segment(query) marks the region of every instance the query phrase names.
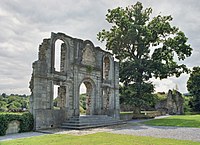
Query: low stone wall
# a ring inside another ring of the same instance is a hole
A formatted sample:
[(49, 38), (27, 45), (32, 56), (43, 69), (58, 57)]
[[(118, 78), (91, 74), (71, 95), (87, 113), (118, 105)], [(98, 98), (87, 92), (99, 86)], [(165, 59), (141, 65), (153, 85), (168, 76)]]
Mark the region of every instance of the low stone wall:
[(154, 117), (163, 115), (166, 115), (159, 111), (141, 111), (141, 114), (143, 114), (150, 117)]
[(125, 120), (123, 121), (132, 120), (133, 114), (131, 113), (126, 113), (124, 114), (120, 114), (120, 120)]
[(37, 109), (39, 110), (35, 110), (34, 120), (35, 122), (35, 126), (34, 130), (45, 129), (54, 128), (58, 127), (63, 123), (67, 116), (66, 117), (66, 112), (65, 110), (61, 110), (47, 109), (49, 110), (45, 109)]
[(163, 112), (157, 111), (141, 111), (141, 114), (126, 113), (121, 113), (120, 116), (120, 120), (129, 121), (127, 120), (138, 119), (146, 119), (153, 118), (157, 116), (166, 115), (161, 113)]
[(8, 125), (8, 129), (6, 130), (6, 134), (11, 134), (18, 133), (20, 129), (19, 126), (20, 126), (20, 122), (16, 120), (11, 121)]

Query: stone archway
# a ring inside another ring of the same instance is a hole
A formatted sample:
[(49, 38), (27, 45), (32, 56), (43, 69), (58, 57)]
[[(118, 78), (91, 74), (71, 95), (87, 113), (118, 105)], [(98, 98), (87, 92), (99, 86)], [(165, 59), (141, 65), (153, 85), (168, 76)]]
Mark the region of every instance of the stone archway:
[[(30, 101), (30, 111), (34, 117), (34, 129), (42, 129), (60, 126), (65, 120), (76, 117), (80, 117), (79, 101), (80, 99), (80, 86), (83, 82), (86, 87), (87, 102), (86, 113), (88, 115), (100, 116), (105, 114), (118, 119), (119, 117), (119, 64), (114, 59), (112, 54), (103, 50), (99, 47), (95, 47), (91, 41), (87, 40), (82, 40), (77, 38), (73, 38), (62, 33), (52, 33), (50, 38), (45, 38), (39, 47), (38, 59), (33, 64), (33, 71), (30, 83), (31, 94)], [(54, 85), (59, 86), (58, 92), (59, 100), (58, 105), (61, 109), (54, 109), (53, 95), (54, 93)], [(58, 48), (59, 50), (60, 56), (58, 57), (60, 70), (55, 68), (56, 61), (55, 60), (56, 55), (55, 50), (56, 40), (62, 41)]]
[[(83, 79), (83, 80), (79, 86), (79, 107), (80, 105), (80, 96), (81, 92), (80, 88), (81, 90), (81, 85), (84, 84), (86, 89), (85, 96), (86, 94), (85, 103), (85, 115), (93, 115), (94, 111), (92, 110), (94, 110), (95, 98), (95, 86), (94, 82), (90, 79)], [(79, 108), (80, 110), (80, 107)]]

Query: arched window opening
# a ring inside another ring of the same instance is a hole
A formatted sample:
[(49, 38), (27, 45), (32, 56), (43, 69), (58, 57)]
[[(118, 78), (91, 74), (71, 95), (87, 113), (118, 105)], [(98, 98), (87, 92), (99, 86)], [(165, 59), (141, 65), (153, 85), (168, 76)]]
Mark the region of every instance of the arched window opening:
[(58, 85), (54, 85), (53, 90), (54, 88), (53, 92), (54, 90), (53, 99), (53, 109), (60, 109), (58, 104), (59, 100), (58, 102), (59, 98), (58, 93), (59, 95), (58, 91), (59, 87)]
[(53, 108), (56, 109), (64, 109), (66, 105), (66, 90), (65, 86), (54, 85), (54, 89), (53, 102)]
[(55, 43), (55, 61), (54, 65), (55, 71), (56, 71), (60, 72), (62, 67), (62, 62), (61, 64), (62, 61), (62, 57), (61, 59), (62, 55), (62, 51), (61, 50), (64, 44), (65, 43), (61, 40), (57, 40)]
[(109, 79), (110, 65), (110, 61), (109, 57), (105, 57), (103, 63), (103, 78), (104, 80), (108, 80)]

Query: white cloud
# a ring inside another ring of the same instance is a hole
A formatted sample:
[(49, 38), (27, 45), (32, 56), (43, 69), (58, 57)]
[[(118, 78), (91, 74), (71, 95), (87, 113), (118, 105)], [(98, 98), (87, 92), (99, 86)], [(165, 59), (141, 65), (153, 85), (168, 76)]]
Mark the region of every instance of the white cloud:
[[(45, 0), (0, 0), (0, 26), (1, 30), (0, 37), (0, 69), (1, 67), (0, 76), (0, 93), (6, 92), (7, 93), (11, 93), (30, 94), (28, 85), (31, 75), (32, 67), (31, 65), (34, 60), (37, 60), (38, 47), (42, 40), (42, 39), (50, 37), (51, 32), (62, 32), (72, 36), (73, 37), (77, 37), (83, 39), (89, 39), (94, 42), (94, 44), (103, 47), (105, 46), (96, 40), (96, 34), (104, 28), (109, 28), (109, 24), (105, 20), (105, 16), (107, 12), (107, 9), (111, 9), (121, 5), (123, 7), (129, 5), (134, 4), (138, 1), (126, 0), (127, 1), (116, 0), (115, 1), (101, 0), (97, 1), (89, 0), (80, 1), (82, 0), (59, 0), (61, 1)], [(152, 7), (155, 14), (172, 15), (174, 19), (172, 23), (184, 31), (189, 40), (189, 42), (194, 49), (194, 54), (184, 62), (190, 67), (196, 66), (200, 65), (199, 53), (200, 53), (199, 47), (200, 41), (200, 18), (200, 1), (194, 0), (189, 1), (185, 0), (178, 1), (178, 0), (171, 1), (167, 0), (157, 1), (150, 1), (142, 0), (144, 7)], [(171, 78), (161, 81), (155, 81), (158, 90), (162, 91), (166, 91), (177, 83), (182, 92), (186, 92), (186, 82), (188, 77), (184, 75), (177, 79)]]
[(176, 85), (172, 80), (168, 79), (159, 80), (157, 79), (151, 79), (151, 80), (155, 86), (155, 91), (158, 92), (168, 92), (169, 89), (171, 89), (171, 90), (175, 88)]
[(189, 75), (187, 74), (183, 74), (178, 78), (174, 77), (170, 77), (166, 79), (161, 80), (153, 78), (152, 80), (151, 78), (151, 80), (155, 86), (155, 91), (158, 92), (168, 92), (169, 89), (174, 90), (172, 89), (177, 89), (176, 86), (177, 88), (178, 86), (178, 91), (182, 91), (180, 92), (184, 93), (188, 92), (186, 86), (188, 78), (189, 80)]

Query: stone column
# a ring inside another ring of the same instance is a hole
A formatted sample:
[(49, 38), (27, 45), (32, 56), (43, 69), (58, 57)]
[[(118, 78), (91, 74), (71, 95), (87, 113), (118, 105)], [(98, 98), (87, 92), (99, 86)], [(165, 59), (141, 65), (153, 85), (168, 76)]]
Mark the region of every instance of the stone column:
[(74, 90), (73, 88), (74, 92), (73, 91), (74, 95), (73, 93), (74, 97), (74, 104), (73, 102), (74, 108), (74, 114), (75, 116), (79, 116), (80, 115), (79, 106), (79, 90), (78, 86), (79, 88), (78, 79), (78, 70), (76, 69), (78, 69), (75, 65), (74, 67), (74, 85), (73, 83)]
[(115, 98), (114, 103), (114, 117), (118, 119), (119, 119), (120, 109), (119, 94), (119, 63), (118, 62), (114, 62), (114, 73), (115, 71), (114, 80), (114, 100)]

